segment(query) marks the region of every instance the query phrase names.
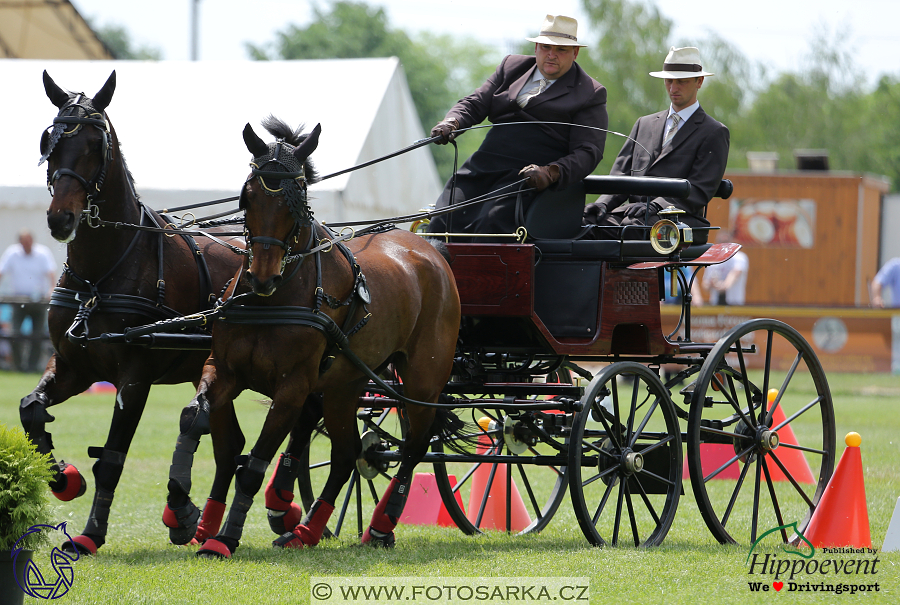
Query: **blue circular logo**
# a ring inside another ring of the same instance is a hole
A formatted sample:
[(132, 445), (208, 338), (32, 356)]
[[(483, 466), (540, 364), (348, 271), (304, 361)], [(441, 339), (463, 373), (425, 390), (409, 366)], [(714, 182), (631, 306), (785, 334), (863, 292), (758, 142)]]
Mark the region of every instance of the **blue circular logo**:
[(17, 584), (24, 593), (34, 598), (47, 600), (60, 598), (68, 592), (74, 581), (74, 564), (79, 558), (77, 551), (73, 556), (55, 547), (51, 550), (49, 562), (53, 572), (45, 569), (43, 571), (33, 559), (26, 560), (21, 580), (18, 572), (19, 556), (23, 549), (17, 546), (25, 536), (44, 531), (61, 531), (71, 543), (71, 539), (66, 530), (66, 521), (56, 526), (46, 525), (34, 525), (22, 536), (17, 541), (12, 551), (13, 566)]

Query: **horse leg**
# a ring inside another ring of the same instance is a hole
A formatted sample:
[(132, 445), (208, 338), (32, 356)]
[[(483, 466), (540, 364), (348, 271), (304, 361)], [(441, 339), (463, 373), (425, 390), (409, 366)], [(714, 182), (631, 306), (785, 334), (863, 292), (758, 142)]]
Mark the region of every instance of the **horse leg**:
[(245, 446), (245, 439), (238, 422), (233, 403), (210, 417), (210, 427), (216, 466), (214, 481), (191, 544), (201, 544), (207, 539), (218, 534), (225, 513), (227, 496), (237, 465), (235, 460)]
[(335, 500), (351, 475), (355, 466), (355, 462), (361, 451), (361, 444), (355, 414), (358, 404), (359, 395), (365, 382), (357, 382), (344, 385), (340, 393), (329, 391), (323, 408), (325, 422), (331, 441), (331, 467), (323, 490), (302, 521), (273, 542), (273, 546), (285, 548), (300, 548), (316, 546), (320, 541), (326, 525), (334, 509)]
[(363, 534), (361, 542), (372, 546), (389, 548), (394, 546), (395, 538), (393, 531), (396, 526), (405, 506), (414, 468), (426, 453), (433, 433), (435, 414), (434, 409), (417, 406), (411, 406), (406, 409), (409, 422), (409, 429), (402, 448), (401, 464), (375, 509), (369, 526)]
[(35, 445), (38, 452), (50, 455), (51, 466), (54, 471), (54, 477), (50, 482), (51, 491), (60, 500), (69, 501), (84, 494), (86, 490), (86, 482), (76, 467), (61, 460), (57, 462), (52, 453), (53, 446), (51, 434), (46, 431), (46, 424), (56, 419), (46, 409), (63, 402), (73, 395), (82, 392), (90, 386), (90, 381), (73, 372), (54, 352), (39, 383), (31, 393), (20, 400), (20, 418), (24, 431)]
[(307, 447), (317, 426), (323, 415), (323, 404), (321, 395), (311, 394), (304, 404), (299, 421), (292, 430), (287, 449), (280, 456), (265, 490), (265, 502), (268, 520), (272, 531), (280, 536), (290, 531), (301, 522), (303, 514), (301, 506), (294, 502), (294, 485), (302, 469), (296, 454)]
[(253, 498), (262, 486), (267, 469), (278, 448), (298, 421), (302, 411), (302, 405), (296, 405), (297, 401), (305, 401), (309, 390), (281, 388), (273, 400), (259, 437), (250, 454), (239, 457), (235, 475), (235, 495), (223, 527), (214, 538), (207, 539), (197, 553), (198, 556), (229, 558), (236, 550), (240, 543), (247, 514), (253, 503)]
[[(192, 465), (194, 456), (202, 436), (211, 432), (211, 406), (207, 378), (208, 374), (205, 370), (204, 379), (195, 396), (187, 406), (182, 410), (180, 418), (180, 433), (177, 439), (169, 474), (167, 503), (163, 515), (163, 523), (169, 528), (170, 540), (173, 544), (186, 544), (192, 540), (197, 533), (201, 514), (199, 510), (190, 498)], [(214, 505), (210, 507), (210, 517), (216, 516), (218, 506)], [(230, 403), (231, 413), (233, 414), (233, 397), (224, 399)], [(220, 493), (222, 508), (223, 510), (225, 495)], [(220, 452), (216, 452), (218, 466)], [(222, 483), (214, 482), (219, 488)], [(211, 376), (215, 376), (214, 367)], [(227, 485), (223, 491), (227, 491)]]
[(88, 447), (88, 456), (98, 459), (92, 469), (95, 481), (95, 495), (88, 520), (82, 534), (64, 542), (61, 547), (64, 552), (75, 553), (76, 549), (81, 554), (95, 554), (104, 543), (108, 527), (108, 518), (115, 491), (123, 470), (127, 453), (143, 412), (151, 385), (149, 381), (131, 380), (125, 379), (120, 382), (109, 433), (106, 443), (103, 447)]

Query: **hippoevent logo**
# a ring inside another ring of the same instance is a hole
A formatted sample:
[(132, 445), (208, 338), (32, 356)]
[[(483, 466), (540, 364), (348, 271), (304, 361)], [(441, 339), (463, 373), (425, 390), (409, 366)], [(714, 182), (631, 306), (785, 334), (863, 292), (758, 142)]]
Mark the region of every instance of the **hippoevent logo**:
[[(850, 593), (880, 592), (881, 588), (875, 576), (878, 572), (877, 550), (872, 548), (822, 548), (817, 551), (812, 544), (799, 530), (796, 523), (779, 526), (765, 532), (753, 543), (747, 556), (748, 574), (753, 577), (748, 583), (750, 592), (814, 592), (839, 594)], [(792, 530), (795, 536), (791, 543), (782, 545), (781, 549), (787, 556), (781, 556), (777, 553), (760, 553), (754, 552), (759, 542), (771, 533)]]
[[(79, 554), (70, 555), (54, 546), (50, 553), (49, 562), (56, 577), (46, 569), (46, 562), (43, 569), (32, 559), (20, 558), (23, 549), (17, 547), (25, 536), (44, 531), (57, 531), (62, 532), (67, 540), (71, 540), (66, 530), (66, 521), (56, 526), (46, 525), (34, 525), (18, 539), (12, 551), (13, 565), (17, 584), (24, 593), (34, 598), (47, 600), (59, 598), (67, 594), (74, 581), (74, 569), (73, 565), (79, 558)], [(24, 560), (24, 572), (20, 575), (17, 571)]]

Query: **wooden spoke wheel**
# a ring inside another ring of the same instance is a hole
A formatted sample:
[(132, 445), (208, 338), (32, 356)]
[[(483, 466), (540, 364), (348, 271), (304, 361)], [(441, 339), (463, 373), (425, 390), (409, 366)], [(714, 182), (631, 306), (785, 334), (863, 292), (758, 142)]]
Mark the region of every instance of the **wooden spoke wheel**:
[[(765, 531), (795, 522), (802, 533), (833, 472), (835, 453), (835, 424), (832, 398), (822, 367), (811, 347), (797, 331), (782, 322), (769, 319), (756, 319), (736, 326), (716, 343), (698, 375), (694, 388), (689, 415), (687, 438), (687, 457), (693, 492), (706, 524), (720, 543), (753, 543)], [(782, 529), (778, 535), (787, 543), (792, 532)]]

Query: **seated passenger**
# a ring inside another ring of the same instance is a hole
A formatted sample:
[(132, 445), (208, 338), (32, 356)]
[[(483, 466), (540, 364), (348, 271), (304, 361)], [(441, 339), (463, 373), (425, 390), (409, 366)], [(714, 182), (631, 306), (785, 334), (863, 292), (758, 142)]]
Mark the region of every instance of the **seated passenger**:
[[(577, 41), (577, 21), (569, 17), (547, 15), (539, 36), (526, 39), (535, 43), (535, 56), (510, 55), (503, 59), (496, 71), (480, 88), (458, 102), (432, 130), (431, 135), (443, 137), (435, 143), (445, 144), (456, 136), (456, 130), (476, 125), (486, 119), (495, 124), (526, 122), (561, 122), (596, 127), (584, 128), (555, 124), (498, 126), (490, 128), (481, 146), (460, 168), (455, 178), (448, 181), (436, 205), (440, 209), (455, 204), (501, 189), (507, 196), (432, 218), (428, 232), (513, 233), (518, 225), (516, 210), (519, 185), (515, 183), (527, 176), (526, 185), (541, 191), (547, 188), (562, 189), (590, 174), (602, 158), (607, 128), (606, 89), (575, 63), (581, 43)], [(537, 195), (533, 190), (522, 194), (525, 205)]]
[[(728, 156), (730, 137), (728, 128), (705, 113), (696, 97), (705, 77), (714, 75), (702, 70), (699, 50), (693, 47), (677, 48), (672, 47), (665, 60), (662, 72), (650, 72), (651, 76), (664, 79), (671, 104), (667, 110), (639, 118), (634, 125), (611, 170), (610, 175), (649, 176), (689, 179), (692, 191), (687, 199), (657, 198), (649, 200), (649, 214), (645, 198), (623, 195), (601, 195), (597, 202), (585, 206), (583, 224), (605, 226), (652, 225), (659, 219), (658, 212), (671, 205), (684, 211), (680, 220), (692, 228), (709, 227), (710, 223), (705, 218), (705, 208), (715, 193), (724, 175)], [(587, 237), (602, 239), (619, 239), (620, 229), (590, 229)], [(708, 233), (705, 229), (693, 231), (694, 243), (706, 243)], [(625, 234), (628, 239), (645, 239), (649, 236), (643, 229)]]

